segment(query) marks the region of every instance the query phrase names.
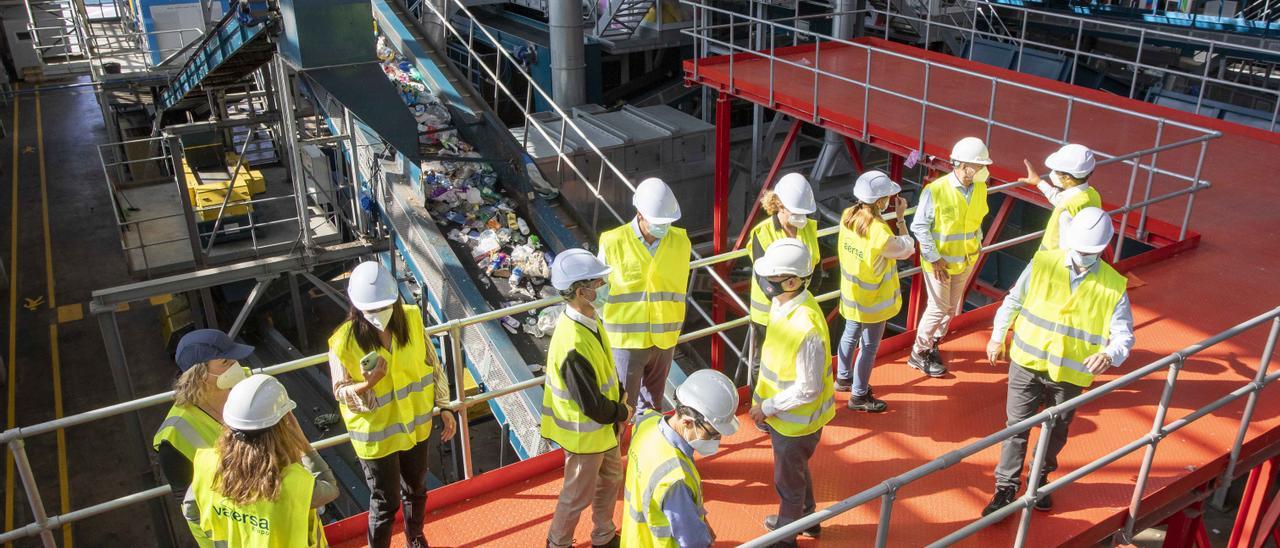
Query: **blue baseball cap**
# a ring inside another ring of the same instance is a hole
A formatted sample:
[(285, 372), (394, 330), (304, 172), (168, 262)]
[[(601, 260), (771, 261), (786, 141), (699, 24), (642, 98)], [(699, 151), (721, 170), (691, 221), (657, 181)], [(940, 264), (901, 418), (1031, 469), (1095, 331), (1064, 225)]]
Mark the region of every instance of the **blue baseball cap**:
[(191, 332), (183, 336), (177, 346), (175, 359), (180, 370), (184, 372), (199, 363), (203, 363), (213, 359), (221, 359), (242, 360), (254, 353), (254, 347), (234, 342), (229, 336), (220, 330), (212, 329), (199, 329)]

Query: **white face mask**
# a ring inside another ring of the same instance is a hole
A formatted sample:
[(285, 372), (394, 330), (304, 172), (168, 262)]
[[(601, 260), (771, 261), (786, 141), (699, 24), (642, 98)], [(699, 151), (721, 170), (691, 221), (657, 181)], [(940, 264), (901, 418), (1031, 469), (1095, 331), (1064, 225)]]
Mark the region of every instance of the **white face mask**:
[(216, 378), (216, 386), (221, 390), (229, 390), (241, 381), (247, 378), (241, 365), (237, 362), (233, 362), (230, 367)]
[(662, 239), (668, 232), (672, 224), (660, 224), (648, 223), (648, 231), (649, 235), (657, 239)]
[(1086, 269), (1092, 267), (1098, 260), (1100, 254), (1083, 254), (1071, 249), (1070, 253), (1070, 257), (1073, 263), (1081, 268), (1085, 268)]
[(385, 331), (394, 311), (393, 306), (386, 309), (372, 313), (366, 312), (362, 313), (363, 317), (379, 331)]
[(1065, 186), (1061, 179), (1061, 175), (1056, 171), (1052, 171), (1050, 174), (1051, 185), (1060, 190), (1065, 190)]
[(707, 440), (703, 439), (696, 439), (688, 442), (694, 451), (704, 456), (712, 456), (718, 451), (721, 441), (720, 439)]
[(792, 213), (794, 214), (789, 214), (787, 221), (791, 226), (798, 228), (802, 228), (806, 225), (808, 221), (808, 217), (803, 214), (796, 214)]
[(973, 183), (986, 183), (989, 179), (989, 171), (987, 167), (983, 166), (976, 172), (972, 179)]

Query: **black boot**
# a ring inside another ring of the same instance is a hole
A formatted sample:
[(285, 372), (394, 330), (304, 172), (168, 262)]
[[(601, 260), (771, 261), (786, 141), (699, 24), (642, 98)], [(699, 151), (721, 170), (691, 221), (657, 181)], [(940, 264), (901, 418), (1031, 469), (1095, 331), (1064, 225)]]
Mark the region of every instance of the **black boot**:
[(860, 396), (852, 395), (846, 406), (851, 410), (873, 413), (880, 413), (886, 411), (887, 405), (884, 401), (875, 398), (871, 390), (868, 390), (867, 394)]
[[(821, 524), (816, 524), (801, 533), (812, 538), (819, 538), (821, 533)], [(778, 515), (770, 515), (765, 518), (764, 523), (766, 529), (773, 531), (778, 527), (777, 523)]]
[(930, 356), (931, 350), (923, 354), (913, 351), (907, 361), (908, 365), (922, 372), (930, 377), (935, 378), (944, 376), (947, 372), (946, 367), (939, 361), (934, 361)]
[[(1051, 494), (1046, 493), (1041, 495), (1034, 505), (1034, 510), (1045, 511), (1049, 511), (1052, 509), (1053, 505)], [(1047, 472), (1041, 474), (1039, 484), (1039, 488), (1043, 488), (1049, 481)]]
[(1016, 488), (1009, 486), (997, 486), (996, 490), (990, 502), (983, 510), (981, 515), (986, 516), (1012, 503), (1016, 498)]

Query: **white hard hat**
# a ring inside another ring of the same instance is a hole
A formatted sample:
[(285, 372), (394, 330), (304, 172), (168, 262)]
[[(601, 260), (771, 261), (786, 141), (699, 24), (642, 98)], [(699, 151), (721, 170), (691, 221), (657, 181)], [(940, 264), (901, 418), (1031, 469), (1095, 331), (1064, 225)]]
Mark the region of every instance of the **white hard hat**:
[(706, 369), (693, 372), (676, 390), (676, 397), (680, 404), (697, 410), (715, 429), (722, 436), (730, 436), (737, 432), (739, 425), (736, 415), (739, 400), (737, 390), (732, 381), (724, 374), (718, 371)]
[(1114, 234), (1114, 229), (1110, 217), (1101, 209), (1094, 207), (1087, 207), (1079, 211), (1071, 220), (1068, 230), (1064, 236), (1064, 247), (1082, 253), (1090, 254), (1102, 252), (1109, 244), (1110, 240)]
[(681, 210), (674, 194), (668, 186), (659, 178), (652, 177), (644, 180), (637, 186), (633, 198), (633, 205), (636, 209), (648, 222), (656, 224), (668, 224), (681, 219)]
[(560, 291), (567, 290), (575, 282), (603, 278), (611, 272), (611, 268), (603, 263), (594, 255), (584, 249), (574, 248), (565, 251), (557, 255), (551, 264), (551, 281), (554, 288)]
[(895, 195), (901, 192), (901, 187), (882, 172), (873, 170), (862, 173), (855, 182), (854, 189), (854, 196), (862, 203), (872, 204), (882, 198)]
[(389, 271), (376, 261), (367, 261), (359, 264), (351, 273), (349, 277), (347, 290), (348, 296), (354, 306), (360, 310), (375, 310), (383, 308), (395, 303), (398, 297), (398, 284)]
[(1047, 157), (1044, 163), (1047, 168), (1079, 178), (1087, 176), (1094, 171), (1096, 164), (1095, 154), (1087, 147), (1077, 144), (1067, 144)]
[(807, 214), (813, 213), (818, 208), (809, 182), (802, 174), (793, 172), (785, 175), (776, 183), (775, 192), (785, 208), (792, 213)]
[(965, 137), (954, 144), (950, 155), (950, 159), (957, 162), (985, 165), (989, 165), (993, 163), (989, 156), (988, 148), (981, 139), (974, 137)]
[(255, 374), (236, 384), (230, 391), (223, 409), (223, 422), (230, 429), (244, 431), (262, 430), (274, 426), (288, 413), (296, 407), (295, 401), (290, 400), (284, 387), (275, 377), (263, 374)]
[(770, 244), (763, 255), (754, 262), (753, 270), (758, 275), (768, 277), (772, 276), (791, 275), (802, 277), (808, 277), (813, 271), (814, 267), (811, 252), (803, 242), (795, 238), (781, 238)]

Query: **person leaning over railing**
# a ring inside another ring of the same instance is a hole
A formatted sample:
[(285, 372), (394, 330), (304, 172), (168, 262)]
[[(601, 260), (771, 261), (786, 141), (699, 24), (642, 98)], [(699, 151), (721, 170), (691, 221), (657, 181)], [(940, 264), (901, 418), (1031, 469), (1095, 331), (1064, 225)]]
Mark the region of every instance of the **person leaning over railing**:
[[(1010, 290), (996, 314), (992, 335), (985, 352), (993, 365), (1005, 355), (1005, 336), (1011, 324), (1014, 332), (1008, 354), (1010, 360), (1006, 412), (1009, 427), (1036, 414), (1041, 406), (1056, 406), (1076, 397), (1091, 384), (1095, 375), (1121, 364), (1128, 356), (1134, 343), (1132, 313), (1126, 290), (1126, 278), (1099, 257), (1114, 233), (1110, 217), (1100, 209), (1089, 207), (1077, 212), (1063, 237), (1064, 249), (1038, 251)], [(999, 462), (995, 469), (996, 489), (993, 497), (982, 513), (987, 515), (1014, 501), (1020, 485), (1029, 432), (1024, 431), (1004, 441)], [(1058, 455), (1067, 441), (1068, 428), (1075, 414), (1071, 409), (1053, 424), (1038, 483), (1043, 486), (1058, 465)], [(1045, 493), (1035, 504), (1036, 510), (1047, 511), (1053, 507), (1051, 497)]]
[(540, 427), (542, 437), (559, 444), (565, 453), (564, 478), (545, 544), (550, 548), (562, 548), (574, 545), (573, 533), (583, 512), (589, 505), (592, 509), (591, 546), (617, 548), (620, 543), (613, 515), (624, 477), (619, 448), (619, 427), (631, 419), (634, 412), (618, 379), (600, 313), (608, 294), (606, 280), (612, 270), (591, 253), (581, 249), (569, 249), (557, 255), (551, 266), (551, 284), (567, 302), (554, 330), (548, 348)]
[[(782, 238), (797, 238), (810, 248), (815, 265), (820, 261), (817, 234), (817, 222), (806, 217), (818, 209), (809, 181), (800, 173), (788, 173), (778, 181), (773, 191), (767, 191), (760, 197), (761, 205), (770, 216), (757, 224), (751, 231), (747, 246), (753, 262), (760, 258), (771, 243)], [(760, 360), (760, 352), (769, 322), (771, 299), (764, 294), (756, 277), (752, 275), (750, 295), (750, 317), (753, 331), (754, 359), (750, 366), (749, 378), (752, 383), (757, 378)]]
[[(847, 407), (852, 410), (878, 413), (886, 410), (886, 403), (874, 397), (869, 383), (871, 371), (887, 321), (897, 315), (902, 306), (901, 288), (896, 261), (908, 258), (913, 254), (915, 242), (908, 234), (904, 216), (908, 203), (898, 195), (902, 188), (881, 171), (864, 172), (855, 182), (854, 193), (857, 202), (843, 213), (838, 238), (838, 253), (841, 274), (839, 311), (845, 320), (845, 328), (839, 342), (835, 390), (852, 392)], [(892, 227), (881, 216), (892, 206), (895, 213)], [(856, 347), (858, 354), (855, 364), (853, 356)]]
[(1017, 180), (1022, 183), (1033, 185), (1049, 200), (1053, 208), (1042, 238), (1040, 249), (1060, 249), (1060, 234), (1065, 233), (1073, 216), (1086, 207), (1101, 208), (1101, 196), (1088, 182), (1096, 166), (1095, 154), (1086, 147), (1076, 144), (1067, 144), (1046, 158), (1044, 165), (1051, 170), (1049, 181), (1044, 181), (1036, 172), (1030, 162), (1024, 159), (1028, 175)]
[[(753, 392), (753, 405), (748, 413), (758, 427), (769, 430), (773, 453), (775, 487), (780, 499), (778, 514), (767, 516), (763, 525), (771, 531), (816, 510), (812, 475), (808, 463), (820, 440), (822, 429), (835, 415), (834, 386), (830, 355), (830, 341), (825, 315), (807, 288), (814, 266), (810, 250), (798, 239), (784, 238), (774, 242), (753, 266), (754, 273), (761, 277), (762, 290), (772, 299), (770, 325), (763, 347), (760, 377)], [(803, 532), (812, 537), (819, 537), (821, 526), (815, 525)], [(778, 546), (794, 546), (796, 537), (792, 537)]]
[(215, 546), (243, 548), (327, 547), (322, 523), (316, 509), (338, 497), (338, 485), (327, 464), (310, 445), (291, 411), (296, 407), (278, 380), (270, 375), (256, 374), (236, 385), (229, 394), (223, 413), (226, 427), (215, 446), (196, 450), (193, 484), (183, 501), (184, 517), (203, 534), (203, 540)]
[[(416, 306), (401, 303), (396, 279), (381, 264), (371, 261), (358, 264), (348, 279), (348, 296), (352, 305), (347, 318), (329, 338), (329, 363), (335, 397), (370, 490), (368, 541), (374, 548), (390, 547), (395, 516), (403, 498), (405, 534), (408, 545), (415, 548), (428, 545), (423, 532), (427, 496), (428, 452), (426, 443), (431, 432), (433, 407), (449, 400), (448, 377), (439, 373), (439, 361), (425, 334), (421, 310)], [(441, 410), (442, 441), (451, 440), (457, 427), (451, 411)]]
[[(194, 459), (196, 450), (213, 446), (223, 430), (223, 407), (232, 388), (250, 375), (249, 369), (240, 365), (239, 361), (247, 358), (254, 352), (254, 347), (236, 343), (226, 333), (213, 329), (202, 329), (188, 333), (179, 341), (175, 355), (175, 361), (181, 373), (174, 385), (175, 401), (153, 438), (153, 447), (157, 452), (159, 464), (174, 494), (180, 500), (187, 492), (192, 480)], [(209, 547), (213, 544), (190, 522), (194, 538), (201, 547)]]

